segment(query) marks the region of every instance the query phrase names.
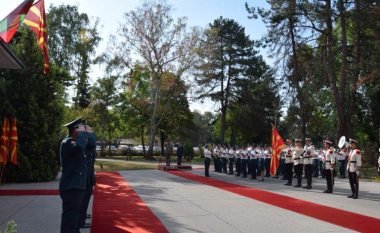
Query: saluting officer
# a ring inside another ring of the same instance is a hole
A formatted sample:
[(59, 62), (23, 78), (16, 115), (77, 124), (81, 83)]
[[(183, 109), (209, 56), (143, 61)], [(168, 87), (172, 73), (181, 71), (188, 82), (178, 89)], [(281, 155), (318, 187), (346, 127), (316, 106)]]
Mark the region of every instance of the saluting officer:
[(285, 169), (286, 175), (288, 182), (285, 184), (284, 185), (288, 186), (292, 186), (293, 170), (293, 163), (292, 148), (292, 140), (288, 139), (285, 141), (287, 142), (287, 146), (284, 150), (285, 156)]
[(94, 164), (96, 150), (95, 152), (96, 144), (96, 137), (94, 133), (93, 134), (92, 129), (90, 126), (86, 125), (86, 121), (84, 120), (83, 119), (82, 124), (84, 126), (88, 133), (88, 138), (86, 147), (85, 151), (87, 164), (87, 177), (86, 192), (84, 197), (80, 214), (80, 228), (90, 228), (91, 224), (85, 222), (86, 218), (91, 218), (91, 214), (87, 214), (87, 211), (89, 203), (95, 183)]
[(303, 187), (305, 189), (312, 189), (312, 179), (313, 161), (314, 151), (314, 147), (311, 143), (311, 138), (305, 138), (306, 144), (304, 149), (306, 152), (303, 157), (303, 162), (305, 166), (305, 175), (307, 183), (307, 186)]
[(297, 146), (293, 147), (292, 152), (295, 168), (296, 175), (297, 179), (297, 185), (293, 186), (297, 188), (302, 187), (301, 185), (302, 179), (302, 171), (303, 165), (301, 162), (302, 157), (301, 156), (304, 150), (303, 149), (301, 146), (301, 140), (299, 139), (295, 139), (296, 145)]
[(354, 139), (349, 139), (349, 144), (351, 149), (348, 160), (347, 168), (349, 175), (349, 181), (352, 192), (352, 195), (348, 196), (348, 198), (358, 199), (359, 183), (358, 176), (359, 178), (359, 172), (361, 169), (361, 152), (356, 146), (357, 141)]
[(325, 151), (323, 159), (324, 163), (325, 175), (327, 183), (327, 190), (324, 191), (324, 193), (333, 193), (333, 189), (332, 172), (335, 165), (335, 161), (334, 152), (331, 147), (332, 143), (331, 141), (327, 140), (325, 140)]
[(209, 174), (209, 168), (211, 159), (211, 155), (212, 155), (211, 151), (208, 150), (208, 146), (206, 143), (204, 152), (205, 158), (205, 177), (212, 177)]
[(88, 133), (81, 124), (82, 120), (79, 118), (65, 125), (69, 131), (69, 135), (63, 139), (60, 149), (60, 153), (62, 169), (62, 173), (59, 185), (60, 195), (62, 202), (62, 208), (63, 210), (61, 218), (61, 233), (75, 233), (79, 232), (80, 213), (83, 200), (86, 191), (87, 177), (87, 165), (85, 151), (86, 145), (86, 141)]

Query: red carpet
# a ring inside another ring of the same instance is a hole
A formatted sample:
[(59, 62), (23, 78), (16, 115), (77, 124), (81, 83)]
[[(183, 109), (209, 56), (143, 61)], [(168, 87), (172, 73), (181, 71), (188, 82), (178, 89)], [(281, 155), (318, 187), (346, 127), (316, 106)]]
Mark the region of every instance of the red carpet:
[[(380, 219), (375, 218), (326, 206), (321, 205), (286, 196), (258, 189), (243, 186), (225, 182), (214, 179), (207, 178), (187, 172), (181, 171), (166, 171), (169, 173), (175, 175), (197, 182), (214, 187), (237, 194), (278, 207), (304, 215), (359, 232), (380, 232)], [(328, 198), (330, 194), (326, 194), (326, 198)], [(350, 199), (349, 201), (356, 201)]]
[(25, 196), (42, 195), (60, 195), (60, 194), (59, 190), (0, 190), (0, 196)]
[(97, 183), (94, 192), (93, 213), (91, 233), (111, 233), (132, 232), (136, 233), (151, 232), (168, 232), (164, 225), (160, 221), (128, 184), (118, 172), (96, 172), (96, 179)]

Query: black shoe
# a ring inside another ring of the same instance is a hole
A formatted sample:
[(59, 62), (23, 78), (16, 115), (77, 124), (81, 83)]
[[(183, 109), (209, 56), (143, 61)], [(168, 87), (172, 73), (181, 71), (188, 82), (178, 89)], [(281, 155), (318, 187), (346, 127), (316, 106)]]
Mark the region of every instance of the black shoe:
[(286, 186), (292, 186), (292, 184), (290, 183), (286, 184), (284, 185)]
[(264, 181), (264, 179), (260, 179), (257, 181)]
[(308, 191), (309, 190), (313, 188), (310, 186), (307, 187)]
[(356, 195), (352, 198), (354, 199), (358, 199), (358, 196)]
[(346, 197), (349, 198), (353, 198), (354, 196), (354, 194), (351, 195)]
[(283, 178), (280, 180), (288, 180), (284, 178)]
[(333, 191), (331, 190), (325, 190), (324, 193), (333, 193)]
[(293, 187), (299, 188), (303, 186), (297, 184), (298, 185), (296, 185)]
[(86, 218), (91, 218), (91, 214), (86, 214)]
[(240, 178), (247, 178), (247, 176), (243, 176)]
[(91, 228), (91, 224), (90, 223), (86, 223), (82, 225), (81, 224), (80, 228)]
[(208, 175), (209, 176), (204, 176), (207, 177), (212, 177)]
[(252, 180), (256, 180), (256, 178), (251, 177), (250, 179)]
[(288, 186), (289, 184), (290, 183), (286, 183), (285, 185), (284, 183), (284, 186)]
[(238, 177), (241, 176), (239, 175), (241, 174), (238, 174), (234, 176)]
[(308, 189), (308, 186), (304, 186), (306, 187), (302, 187), (302, 189)]

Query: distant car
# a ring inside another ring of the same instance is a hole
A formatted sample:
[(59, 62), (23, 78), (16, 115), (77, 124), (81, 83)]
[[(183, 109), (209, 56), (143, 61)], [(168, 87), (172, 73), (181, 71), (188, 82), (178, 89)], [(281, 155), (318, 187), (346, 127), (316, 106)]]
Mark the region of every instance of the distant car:
[(96, 151), (101, 151), (101, 146), (96, 146)]
[(114, 152), (118, 150), (117, 149), (115, 146), (111, 145), (110, 148), (110, 150)]
[(120, 145), (118, 148), (119, 150), (128, 149), (128, 146), (126, 145)]

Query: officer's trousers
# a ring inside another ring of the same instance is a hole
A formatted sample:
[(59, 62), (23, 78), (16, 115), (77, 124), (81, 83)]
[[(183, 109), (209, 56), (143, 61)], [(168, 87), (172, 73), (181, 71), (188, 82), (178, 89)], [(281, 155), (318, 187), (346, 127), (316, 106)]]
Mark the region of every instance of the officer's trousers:
[(292, 168), (293, 170), (293, 163), (285, 163), (286, 172), (287, 174), (288, 184), (292, 184), (293, 173)]
[(80, 213), (80, 226), (84, 225), (85, 223), (87, 211), (88, 207), (91, 197), (93, 189), (93, 185), (89, 185), (88, 187), (87, 185), (87, 189), (83, 199), (82, 206)]
[(305, 175), (307, 183), (307, 187), (311, 187), (310, 188), (312, 187), (312, 175), (313, 165), (311, 164), (305, 164)]
[(63, 209), (61, 220), (61, 233), (73, 233), (79, 232), (79, 228), (80, 214), (83, 198), (85, 194), (86, 190), (78, 189), (70, 189), (68, 190), (61, 190), (60, 192), (60, 196), (62, 200), (62, 211)]
[(182, 160), (182, 155), (178, 155), (177, 160), (177, 165), (183, 165), (181, 164)]
[(333, 191), (332, 176), (332, 170), (330, 169), (326, 169), (324, 170), (327, 183), (327, 190), (332, 191)]
[(229, 160), (229, 174), (231, 174), (232, 176), (233, 172), (233, 163), (234, 159), (232, 158), (227, 159)]
[(209, 176), (209, 171), (210, 161), (211, 159), (206, 157), (205, 160), (205, 175), (206, 177)]
[(256, 175), (257, 171), (256, 172), (257, 164), (257, 159), (250, 159), (250, 173), (252, 178), (255, 179), (256, 179)]
[(242, 164), (241, 168), (243, 175), (243, 177), (247, 177), (247, 164), (248, 160), (246, 159), (242, 159), (241, 162), (241, 166)]
[(313, 159), (313, 177), (318, 177), (319, 175), (319, 169), (318, 171), (319, 163), (319, 159)]
[(348, 173), (349, 177), (349, 181), (352, 192), (355, 196), (358, 196), (359, 187), (358, 178), (356, 172), (350, 172)]
[(265, 177), (270, 177), (270, 163), (271, 159), (269, 158), (265, 158)]
[(340, 178), (345, 178), (345, 168), (346, 170), (345, 164), (345, 160), (339, 160), (339, 168)]
[(241, 168), (241, 158), (237, 158), (236, 163), (237, 176), (240, 176)]
[(320, 161), (320, 169), (322, 178), (325, 178), (325, 170), (324, 165), (322, 161)]
[(214, 171), (217, 171), (218, 167), (217, 159), (218, 159), (215, 155), (213, 158), (214, 167)]
[(227, 159), (224, 157), (220, 158), (222, 159), (222, 169), (223, 171), (221, 172), (226, 173), (227, 173)]
[(297, 179), (297, 185), (300, 186), (301, 186), (302, 178), (302, 176), (303, 164), (297, 164), (299, 165), (295, 165), (295, 171)]

